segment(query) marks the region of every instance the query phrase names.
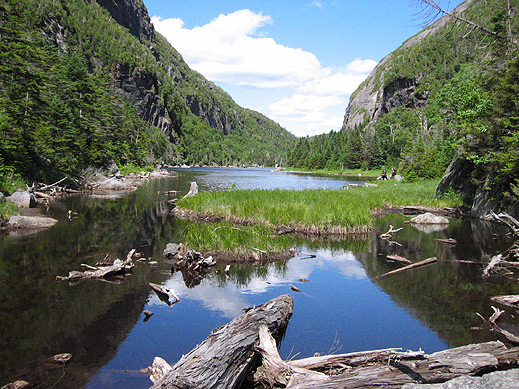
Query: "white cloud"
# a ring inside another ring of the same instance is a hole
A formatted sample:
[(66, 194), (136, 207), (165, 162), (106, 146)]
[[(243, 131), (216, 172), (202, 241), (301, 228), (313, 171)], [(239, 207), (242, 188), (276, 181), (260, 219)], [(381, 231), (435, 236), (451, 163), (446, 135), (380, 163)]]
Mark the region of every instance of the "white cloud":
[(272, 21), (270, 17), (245, 9), (226, 15), (220, 15), (204, 26), (186, 29), (182, 21), (178, 19), (163, 19), (153, 16), (152, 21), (156, 29), (165, 36), (182, 55), (191, 67), (213, 81), (264, 88), (295, 86), (307, 80), (320, 71), (321, 66), (315, 55), (298, 48), (292, 48), (281, 45), (271, 38), (253, 36), (259, 29)]
[[(182, 55), (190, 67), (198, 71), (210, 80), (220, 84), (225, 89), (225, 84), (242, 88), (244, 97), (252, 89), (264, 89), (270, 98), (270, 102), (261, 102), (267, 109), (262, 109), (257, 102), (246, 102), (241, 104), (260, 111), (278, 122), (290, 131), (299, 136), (316, 134), (340, 129), (349, 96), (365, 78), (377, 63), (372, 60), (356, 59), (341, 69), (322, 66), (314, 54), (299, 48), (293, 48), (282, 45), (266, 35), (262, 29), (275, 21), (269, 16), (243, 9), (226, 15), (221, 14), (207, 24), (190, 29), (186, 27), (181, 19), (164, 19), (155, 16), (151, 19), (155, 26)], [(313, 6), (322, 7), (322, 1), (313, 1)], [(280, 97), (274, 90), (287, 92), (284, 97)]]

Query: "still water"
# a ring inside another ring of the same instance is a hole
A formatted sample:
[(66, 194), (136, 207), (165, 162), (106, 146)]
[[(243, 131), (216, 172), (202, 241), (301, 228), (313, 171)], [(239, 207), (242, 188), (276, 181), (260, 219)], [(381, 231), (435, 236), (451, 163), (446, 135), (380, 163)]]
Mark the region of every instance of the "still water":
[[(168, 242), (182, 242), (186, 222), (169, 216), (166, 191), (177, 190), (187, 193), (191, 181), (196, 181), (201, 190), (286, 188), (293, 189), (329, 188), (340, 189), (354, 179), (274, 172), (267, 169), (222, 169), (180, 169), (174, 177), (152, 179), (133, 193), (115, 196), (71, 196), (54, 201), (47, 213), (60, 221), (50, 229), (33, 234), (15, 234), (0, 238), (0, 386), (20, 378), (45, 388), (147, 388), (152, 382), (138, 370), (151, 365), (154, 356), (160, 356), (172, 364), (208, 336), (211, 331), (241, 313), (243, 309), (286, 293), (294, 297), (294, 313), (279, 351), (283, 358), (311, 356), (315, 353), (339, 353), (393, 347), (431, 352), (454, 346), (493, 339), (490, 333), (469, 329), (481, 323), (475, 312), (488, 316), (491, 311), (489, 297), (498, 294), (518, 294), (519, 288), (513, 280), (483, 280), (480, 275), (483, 265), (454, 262), (457, 258), (484, 263), (508, 242), (494, 237), (502, 232), (488, 225), (467, 220), (452, 220), (448, 228), (440, 231), (421, 231), (403, 222), (410, 218), (399, 215), (388, 215), (376, 221), (377, 227), (384, 232), (392, 225), (405, 228), (394, 237), (400, 245), (391, 245), (374, 235), (362, 239), (334, 240), (294, 240), (295, 257), (283, 263), (272, 263), (265, 266), (233, 265), (229, 277), (213, 272), (200, 280), (185, 279), (181, 272), (171, 273), (171, 266), (161, 256)], [(80, 263), (93, 264), (105, 258), (124, 258), (132, 248), (158, 263), (154, 266), (137, 263), (133, 274), (119, 284), (97, 281), (86, 281), (74, 286), (54, 280), (57, 275), (67, 275), (70, 270), (81, 270)], [(436, 256), (442, 260), (431, 266), (380, 278), (376, 277), (397, 267), (384, 261), (385, 254), (397, 254), (415, 260)], [(173, 289), (182, 301), (170, 308), (149, 291), (148, 282), (159, 283)], [(65, 367), (51, 364), (45, 359), (64, 351), (74, 356)], [(436, 238), (455, 238), (459, 243), (451, 249)], [(153, 311), (154, 315), (144, 323), (143, 310)], [(68, 209), (78, 213), (78, 217), (68, 221)], [(290, 285), (296, 285), (303, 293), (292, 292)], [(306, 259), (303, 252), (315, 254), (316, 258)]]

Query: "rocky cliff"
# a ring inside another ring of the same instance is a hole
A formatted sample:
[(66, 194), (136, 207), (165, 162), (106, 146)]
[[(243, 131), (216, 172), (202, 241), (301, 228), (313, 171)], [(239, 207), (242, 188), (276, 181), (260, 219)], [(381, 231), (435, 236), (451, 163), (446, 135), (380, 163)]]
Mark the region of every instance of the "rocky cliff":
[[(418, 71), (406, 77), (394, 76), (392, 71), (395, 61), (405, 53), (411, 50), (426, 39), (445, 27), (453, 18), (445, 16), (406, 41), (396, 50), (381, 60), (369, 76), (352, 95), (344, 117), (343, 128), (353, 128), (357, 125), (374, 122), (382, 116), (397, 107), (420, 108), (427, 104), (428, 91), (420, 88), (424, 75)], [(462, 14), (474, 0), (467, 0), (454, 10), (453, 14)]]
[(155, 42), (155, 32), (146, 8), (142, 0), (96, 0), (102, 7), (106, 9), (115, 20), (122, 26), (128, 28), (131, 34), (138, 38), (142, 42)]

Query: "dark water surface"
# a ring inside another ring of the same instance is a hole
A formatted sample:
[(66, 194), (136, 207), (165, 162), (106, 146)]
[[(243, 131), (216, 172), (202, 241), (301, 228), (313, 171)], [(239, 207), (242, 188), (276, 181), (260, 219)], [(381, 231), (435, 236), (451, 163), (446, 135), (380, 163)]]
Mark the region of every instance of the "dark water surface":
[[(108, 197), (72, 196), (52, 202), (48, 214), (60, 220), (53, 228), (36, 233), (5, 236), (0, 239), (0, 386), (18, 379), (24, 379), (41, 387), (79, 388), (147, 388), (152, 383), (138, 370), (149, 366), (156, 355), (172, 364), (208, 336), (210, 331), (242, 313), (243, 309), (288, 292), (294, 299), (294, 312), (281, 347), (281, 357), (307, 357), (316, 353), (339, 353), (391, 347), (432, 352), (449, 347), (493, 339), (488, 332), (469, 330), (481, 323), (475, 312), (488, 316), (491, 312), (489, 296), (519, 293), (518, 282), (481, 278), (483, 263), (508, 244), (499, 231), (487, 224), (455, 220), (443, 231), (421, 231), (403, 222), (410, 218), (399, 215), (388, 215), (376, 221), (378, 229), (386, 231), (390, 224), (405, 228), (394, 236), (400, 245), (390, 245), (375, 234), (363, 240), (329, 241), (296, 240), (294, 246), (298, 255), (288, 261), (265, 266), (233, 265), (229, 278), (213, 272), (198, 281), (184, 279), (182, 272), (173, 273), (161, 254), (168, 242), (182, 242), (183, 223), (169, 216), (166, 191), (174, 189), (187, 193), (190, 181), (197, 181), (201, 190), (220, 190), (233, 186), (240, 189), (307, 188), (340, 188), (352, 181), (344, 178), (271, 172), (267, 169), (180, 169), (176, 177), (152, 179), (133, 193)], [(86, 281), (74, 286), (55, 280), (56, 275), (67, 275), (70, 270), (80, 270), (81, 263), (94, 264), (109, 255), (110, 260), (121, 258), (132, 248), (159, 262), (156, 266), (137, 263), (133, 274), (119, 284), (97, 281)], [(380, 278), (376, 277), (397, 267), (384, 261), (385, 254), (398, 254), (414, 260), (435, 256), (443, 260), (431, 266)], [(149, 291), (148, 282), (163, 284), (175, 291), (182, 301), (170, 308)], [(74, 356), (65, 367), (49, 364), (46, 358), (66, 351)], [(451, 248), (434, 239), (449, 237), (458, 239), (457, 247)], [(478, 261), (481, 265), (451, 262), (452, 258)], [(155, 314), (145, 323), (142, 312), (145, 308)], [(67, 217), (68, 209), (80, 215), (70, 222)], [(301, 252), (315, 253), (317, 258), (305, 259)], [(295, 284), (303, 293), (290, 291)], [(301, 277), (311, 282), (300, 283)]]

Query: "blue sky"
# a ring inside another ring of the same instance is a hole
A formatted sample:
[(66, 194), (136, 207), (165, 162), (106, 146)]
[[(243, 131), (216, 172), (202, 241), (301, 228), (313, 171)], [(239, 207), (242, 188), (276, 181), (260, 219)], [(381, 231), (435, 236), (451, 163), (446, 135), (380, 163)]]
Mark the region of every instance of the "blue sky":
[[(421, 9), (416, 0), (242, 0), (143, 0), (156, 28), (181, 53), (188, 64), (229, 93), (239, 105), (259, 111), (276, 121), (288, 130), (298, 136), (313, 135), (340, 129), (350, 95), (380, 60), (422, 29), (423, 18), (418, 16)], [(451, 11), (461, 0), (439, 2)]]

